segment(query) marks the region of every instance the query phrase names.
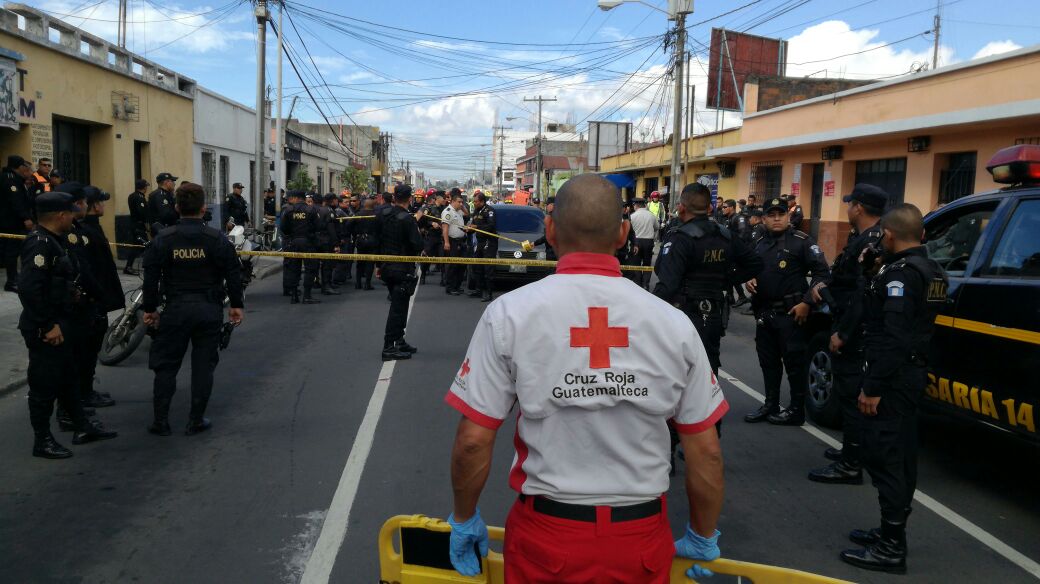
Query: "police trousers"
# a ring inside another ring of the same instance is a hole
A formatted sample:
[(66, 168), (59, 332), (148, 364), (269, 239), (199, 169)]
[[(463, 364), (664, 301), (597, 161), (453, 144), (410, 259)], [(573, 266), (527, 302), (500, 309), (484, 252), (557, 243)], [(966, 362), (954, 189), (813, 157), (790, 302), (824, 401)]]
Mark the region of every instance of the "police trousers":
[(191, 420), (202, 419), (212, 391), (214, 372), (219, 360), (219, 342), (223, 316), (222, 304), (206, 300), (175, 299), (168, 303), (160, 317), (159, 326), (152, 343), (149, 358), (149, 367), (155, 374), (153, 389), (153, 405), (156, 421), (166, 421), (173, 396), (176, 391), (177, 375), (190, 342), (192, 347), (191, 358)]
[[(440, 257), (444, 255), (443, 250), (443, 238), (439, 230), (428, 235), (424, 239), (424, 245), (423, 252), (428, 257)], [(422, 263), (420, 266), (423, 276), (428, 273), (434, 264), (426, 263)]]
[[(638, 253), (634, 255), (637, 260), (633, 265), (644, 266), (653, 266), (653, 261), (654, 245), (655, 241), (652, 239), (635, 239), (638, 249)], [(637, 276), (636, 282), (645, 288), (649, 286), (651, 276), (651, 272), (636, 272)]]
[(721, 365), (720, 355), (721, 351), (721, 339), (725, 331), (725, 324), (723, 308), (724, 299), (689, 299), (683, 306), (682, 310), (690, 319), (698, 333), (706, 352), (713, 371), (716, 375)]
[(906, 522), (916, 488), (918, 445), (917, 415), (918, 405), (926, 385), (927, 371), (925, 367), (917, 365), (907, 365), (898, 370), (889, 387), (885, 388), (878, 406), (877, 416), (862, 416), (862, 439), (861, 454), (863, 465), (870, 475), (873, 485), (877, 488), (882, 520), (894, 523)]
[(784, 370), (786, 369), (790, 391), (790, 408), (798, 410), (803, 409), (805, 397), (808, 389), (808, 366), (807, 343), (805, 332), (802, 326), (796, 324), (792, 316), (780, 311), (768, 311), (759, 315), (755, 338), (757, 354), (762, 371), (767, 405), (771, 405), (775, 408), (779, 404), (780, 388)]
[(862, 442), (861, 434), (862, 416), (858, 407), (858, 398), (860, 393), (863, 375), (863, 354), (862, 350), (845, 346), (840, 354), (830, 353), (834, 397), (838, 400), (842, 416), (842, 461), (849, 465), (860, 467), (860, 449)]
[[(285, 258), (283, 262), (283, 286), (288, 290), (294, 290), (300, 285), (301, 267), (303, 272), (303, 287), (308, 296), (313, 286), (318, 271), (318, 261), (313, 259)], [(290, 241), (287, 251), (303, 253), (310, 253), (315, 251), (314, 246), (305, 238), (297, 238)]]
[[(340, 285), (351, 279), (351, 274), (353, 263), (352, 261), (336, 261), (331, 277), (332, 283)], [(350, 241), (343, 243), (340, 249), (340, 254), (351, 254), (355, 253), (355, 245)]]
[(391, 301), (385, 328), (384, 343), (384, 348), (388, 348), (397, 341), (404, 339), (407, 320), (408, 306), (412, 295), (415, 291), (418, 280), (414, 272), (414, 264), (383, 264), (380, 275), (381, 279), (388, 287)]
[(97, 363), (97, 358), (103, 342), (108, 326), (107, 314), (100, 309), (96, 309), (90, 316), (83, 319), (82, 327), (83, 331), (81, 335), (78, 335), (75, 344), (75, 357), (77, 361), (77, 391), (81, 400), (89, 399), (94, 390), (93, 384)]
[[(445, 269), (446, 273), (446, 286), (448, 290), (460, 290), (466, 271), (466, 266), (461, 264), (447, 264)], [(450, 257), (464, 257), (466, 248), (466, 237), (460, 238), (450, 238), (450, 251), (445, 254)]]
[(80, 332), (68, 321), (58, 322), (65, 340), (62, 344), (55, 346), (45, 343), (42, 339), (39, 331), (20, 330), (27, 348), (29, 360), (27, 378), (29, 388), (27, 398), (31, 425), (36, 436), (43, 437), (50, 434), (50, 421), (55, 401), (68, 413), (77, 427), (85, 427), (87, 423), (78, 391), (77, 361), (75, 357), (76, 336)]
[[(492, 265), (473, 265), (472, 268), (476, 278), (476, 289), (489, 294), (493, 291), (494, 275), (496, 266)], [(494, 259), (497, 257), (498, 249), (498, 240), (489, 237), (484, 239), (478, 238), (476, 243), (476, 247), (473, 254), (473, 258)]]
[[(375, 267), (375, 262), (369, 261), (358, 261), (356, 264), (355, 282), (356, 286), (360, 288), (363, 284), (371, 284), (372, 279)], [(378, 245), (374, 239), (366, 239), (363, 241), (359, 241), (357, 245), (357, 250), (359, 254), (374, 254), (378, 252)]]

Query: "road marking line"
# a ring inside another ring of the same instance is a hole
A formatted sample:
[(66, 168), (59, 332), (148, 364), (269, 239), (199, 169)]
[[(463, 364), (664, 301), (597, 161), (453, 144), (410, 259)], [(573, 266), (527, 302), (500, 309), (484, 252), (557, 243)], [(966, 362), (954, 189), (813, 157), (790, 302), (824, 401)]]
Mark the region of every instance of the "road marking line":
[[(362, 474), (373, 445), (375, 432), (381, 415), (397, 361), (389, 361), (383, 363), (364, 416), (359, 428), (317, 540), (306, 564), (300, 584), (327, 584), (340, 549), (347, 533), (349, 516), (358, 491)], [(413, 294), (409, 303), (408, 318), (411, 314), (417, 294)]]
[[(1040, 579), (1040, 564), (1008, 545), (966, 518), (920, 490), (916, 490), (914, 499), (927, 508), (1005, 558), (1020, 567), (1033, 576)], [(764, 396), (740, 380), (720, 369), (718, 375), (760, 403), (765, 401)], [(832, 447), (839, 448), (841, 443), (814, 426), (807, 424), (800, 428)]]

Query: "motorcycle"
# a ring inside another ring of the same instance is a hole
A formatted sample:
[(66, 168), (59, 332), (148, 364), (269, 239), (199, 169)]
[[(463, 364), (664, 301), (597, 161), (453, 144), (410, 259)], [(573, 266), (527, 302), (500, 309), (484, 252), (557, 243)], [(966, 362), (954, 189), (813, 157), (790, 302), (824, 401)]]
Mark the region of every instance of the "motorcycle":
[[(252, 251), (256, 245), (247, 236), (246, 227), (234, 224), (233, 220), (229, 220), (228, 225), (231, 227), (227, 235), (229, 240), (234, 246), (236, 252), (247, 251)], [(239, 255), (241, 278), (243, 293), (254, 276), (253, 256)]]

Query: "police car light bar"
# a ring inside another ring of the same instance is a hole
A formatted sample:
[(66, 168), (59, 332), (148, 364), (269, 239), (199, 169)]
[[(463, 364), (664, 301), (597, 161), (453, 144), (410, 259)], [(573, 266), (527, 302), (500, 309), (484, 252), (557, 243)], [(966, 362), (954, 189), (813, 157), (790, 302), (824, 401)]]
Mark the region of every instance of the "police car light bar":
[(995, 183), (1007, 184), (1040, 183), (1040, 145), (1023, 144), (999, 150), (990, 160), (986, 168), (991, 174)]

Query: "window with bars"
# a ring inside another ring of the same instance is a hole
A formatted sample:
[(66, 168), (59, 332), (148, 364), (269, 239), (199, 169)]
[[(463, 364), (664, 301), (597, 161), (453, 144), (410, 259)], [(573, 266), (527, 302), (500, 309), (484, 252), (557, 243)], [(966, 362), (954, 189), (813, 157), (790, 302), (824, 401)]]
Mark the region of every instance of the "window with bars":
[(941, 171), (938, 198), (939, 204), (946, 204), (974, 192), (976, 172), (977, 152), (965, 152), (948, 154), (946, 167)]
[(749, 195), (755, 195), (758, 201), (762, 201), (779, 196), (781, 193), (781, 186), (783, 166), (782, 161), (770, 161), (753, 164), (751, 170), (749, 177)]
[(228, 156), (219, 156), (219, 192), (220, 200), (222, 201), (226, 198), (230, 191), (229, 181), (230, 167), (230, 161)]
[(867, 183), (883, 189), (889, 196), (889, 205), (902, 203), (904, 199), (907, 161), (905, 157), (896, 158), (856, 161), (856, 168), (855, 183)]
[(217, 164), (216, 159), (216, 153), (211, 150), (203, 150), (201, 154), (202, 178), (202, 186), (205, 192), (208, 201), (214, 201), (217, 195), (216, 184), (216, 168)]

